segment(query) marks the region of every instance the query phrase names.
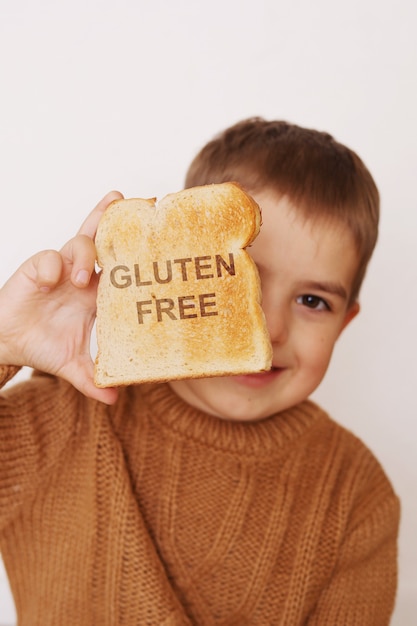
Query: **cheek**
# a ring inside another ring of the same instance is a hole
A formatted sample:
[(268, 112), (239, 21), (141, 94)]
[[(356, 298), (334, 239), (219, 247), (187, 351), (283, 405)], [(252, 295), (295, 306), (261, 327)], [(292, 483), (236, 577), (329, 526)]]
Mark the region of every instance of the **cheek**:
[(303, 354), (302, 359), (305, 369), (309, 371), (311, 375), (319, 379), (323, 377), (328, 367), (333, 351), (334, 341), (326, 336), (317, 335), (317, 336), (303, 343), (302, 352)]

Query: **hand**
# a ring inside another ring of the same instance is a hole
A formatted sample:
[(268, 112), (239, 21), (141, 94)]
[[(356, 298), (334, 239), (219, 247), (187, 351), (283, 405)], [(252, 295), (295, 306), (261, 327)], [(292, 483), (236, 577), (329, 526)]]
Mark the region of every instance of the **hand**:
[(95, 271), (96, 253), (94, 239), (99, 221), (106, 208), (112, 201), (124, 197), (118, 192), (110, 192), (99, 203), (86, 219), (75, 237), (66, 243), (60, 252), (52, 250), (39, 252), (25, 262), (0, 290), (0, 364), (27, 366), (64, 378), (85, 395), (109, 404), (116, 402), (117, 390), (113, 388), (99, 389), (93, 384), (94, 366), (90, 353), (90, 340), (96, 313), (96, 299), (98, 276)]

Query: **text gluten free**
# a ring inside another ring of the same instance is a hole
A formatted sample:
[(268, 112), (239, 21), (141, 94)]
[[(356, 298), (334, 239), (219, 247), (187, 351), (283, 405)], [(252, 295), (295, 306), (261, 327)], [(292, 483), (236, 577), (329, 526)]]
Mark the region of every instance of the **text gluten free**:
[[(147, 287), (157, 284), (163, 285), (175, 281), (185, 282), (189, 280), (201, 280), (235, 276), (236, 272), (233, 253), (228, 253), (228, 261), (221, 254), (178, 258), (173, 260), (155, 261), (144, 269), (139, 262), (130, 267), (123, 265), (116, 265), (110, 272), (110, 284), (117, 289), (125, 289), (131, 287)], [(143, 324), (146, 316), (153, 315), (157, 322), (162, 322), (166, 320), (182, 320), (200, 317), (209, 317), (218, 315), (215, 292), (198, 294), (180, 295), (175, 298), (177, 299), (152, 296), (152, 299), (138, 300), (136, 304), (138, 323)]]

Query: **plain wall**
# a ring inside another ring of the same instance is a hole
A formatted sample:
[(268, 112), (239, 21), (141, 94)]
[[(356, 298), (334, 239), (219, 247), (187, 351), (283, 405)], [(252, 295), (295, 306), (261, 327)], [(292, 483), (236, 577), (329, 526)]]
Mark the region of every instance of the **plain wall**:
[[(65, 3), (52, 0), (2, 0), (0, 4), (0, 96), (1, 249), (0, 284), (26, 257), (42, 248), (59, 247), (73, 235), (91, 207), (110, 189), (119, 189), (127, 196), (158, 197), (181, 188), (186, 167), (200, 146), (220, 129), (244, 117), (255, 115), (278, 118), (328, 131), (360, 153), (374, 175), (382, 195), (381, 236), (361, 297), (362, 312), (338, 342), (329, 374), (315, 396), (332, 415), (362, 438), (380, 459), (401, 498), (400, 579), (394, 625), (414, 625), (417, 614), (417, 404), (416, 400), (417, 220), (416, 202), (417, 125), (415, 7), (414, 1), (356, 0), (341, 3), (330, 0), (213, 0), (204, 3), (197, 0), (75, 0)], [(12, 624), (15, 617), (4, 571), (0, 573), (0, 624)]]

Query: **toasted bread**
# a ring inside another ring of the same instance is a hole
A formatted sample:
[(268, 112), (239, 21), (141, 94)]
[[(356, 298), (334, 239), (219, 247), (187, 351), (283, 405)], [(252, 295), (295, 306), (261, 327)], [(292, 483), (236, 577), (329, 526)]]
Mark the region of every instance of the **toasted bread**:
[(100, 387), (188, 378), (231, 375), (267, 370), (271, 368), (272, 350), (261, 305), (261, 289), (256, 265), (245, 250), (258, 234), (261, 223), (260, 210), (256, 202), (236, 183), (224, 183), (191, 188), (168, 195), (160, 201), (140, 199), (116, 200), (109, 206), (99, 224), (96, 240), (98, 263), (101, 268), (97, 299), (97, 354), (95, 366), (95, 384)]

